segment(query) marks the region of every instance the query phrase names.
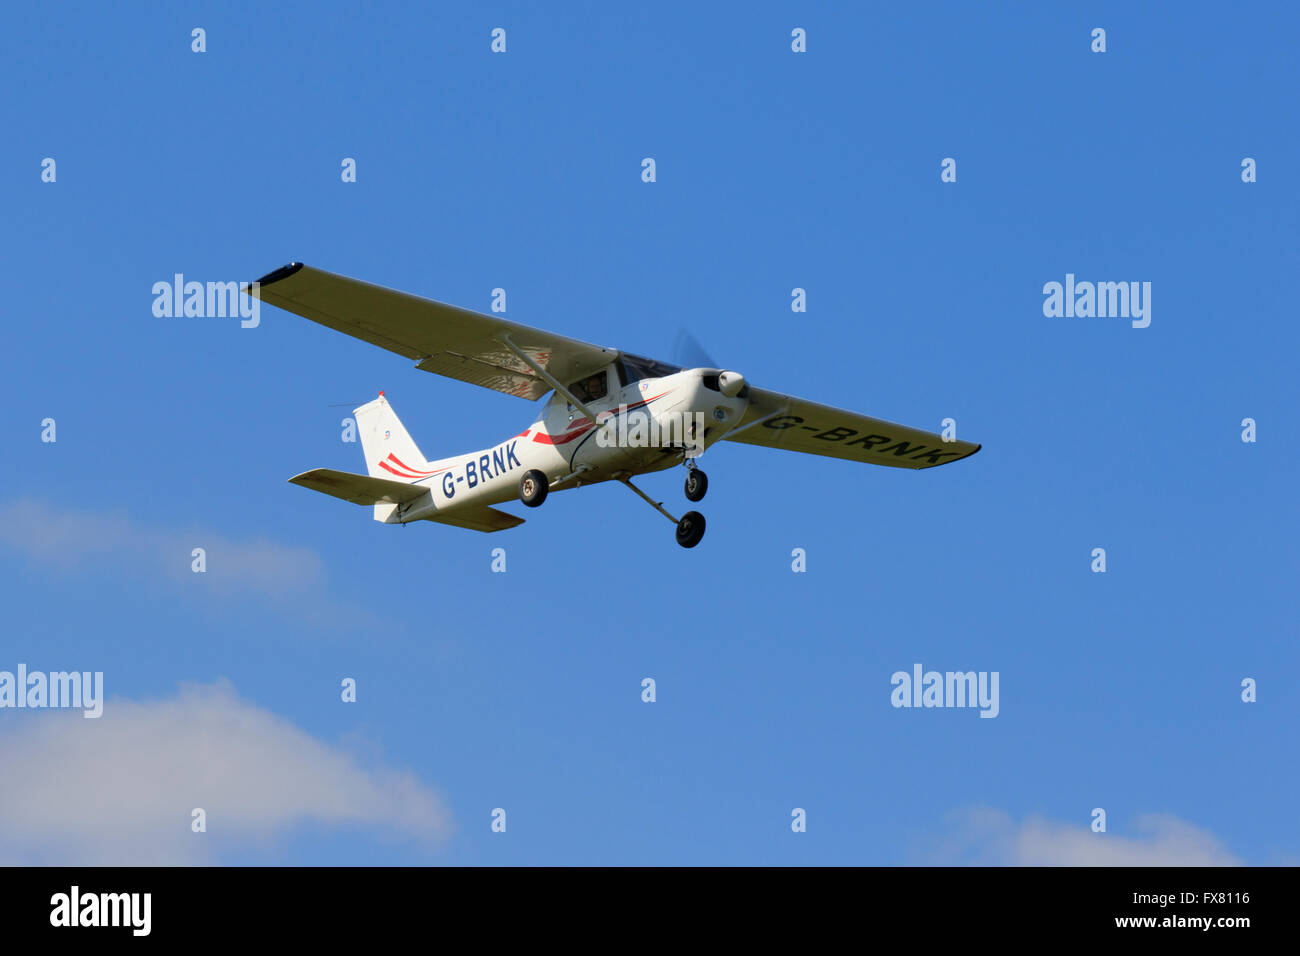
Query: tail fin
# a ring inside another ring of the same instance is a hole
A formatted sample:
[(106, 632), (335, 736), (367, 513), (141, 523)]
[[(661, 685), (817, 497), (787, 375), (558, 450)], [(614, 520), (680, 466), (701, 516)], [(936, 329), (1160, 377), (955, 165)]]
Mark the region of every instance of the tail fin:
[(431, 471), (428, 461), (420, 451), (381, 392), (378, 398), (357, 408), (354, 412), (369, 476), (411, 482), (429, 475)]

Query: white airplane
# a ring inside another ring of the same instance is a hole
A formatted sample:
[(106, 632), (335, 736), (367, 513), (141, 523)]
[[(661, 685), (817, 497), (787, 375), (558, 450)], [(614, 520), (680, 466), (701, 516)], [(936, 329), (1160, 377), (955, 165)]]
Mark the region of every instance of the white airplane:
[(980, 446), (754, 387), (738, 372), (712, 368), (686, 369), (358, 281), (293, 262), (266, 275), (244, 291), (274, 305), (414, 360), (418, 368), (530, 400), (552, 393), (533, 423), (520, 433), (484, 450), (431, 461), (418, 448), (383, 395), (354, 410), (369, 475), (317, 468), (289, 479), (292, 483), (374, 509), (374, 519), (389, 524), (428, 520), (484, 532), (513, 528), (525, 520), (491, 506), (517, 499), (530, 508), (540, 506), (550, 492), (611, 480), (620, 481), (676, 525), (676, 542), (689, 549), (699, 543), (706, 529), (703, 516), (692, 510), (677, 519), (632, 483), (632, 477), (685, 464), (685, 496), (693, 503), (703, 499), (708, 479), (694, 458), (721, 439), (895, 467), (921, 470), (974, 455)]

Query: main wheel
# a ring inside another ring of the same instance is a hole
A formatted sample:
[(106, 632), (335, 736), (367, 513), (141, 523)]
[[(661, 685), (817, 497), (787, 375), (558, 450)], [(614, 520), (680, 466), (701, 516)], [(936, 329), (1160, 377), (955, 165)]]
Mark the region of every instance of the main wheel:
[(678, 544), (685, 548), (692, 548), (698, 544), (704, 535), (706, 525), (704, 517), (696, 511), (686, 512), (677, 524), (676, 539)]
[(707, 474), (697, 468), (689, 470), (685, 482), (685, 495), (689, 501), (696, 502), (701, 501), (707, 492), (708, 484)]
[(522, 503), (529, 507), (539, 507), (545, 500), (549, 490), (549, 484), (546, 475), (539, 470), (534, 469), (526, 471), (519, 481), (519, 496)]

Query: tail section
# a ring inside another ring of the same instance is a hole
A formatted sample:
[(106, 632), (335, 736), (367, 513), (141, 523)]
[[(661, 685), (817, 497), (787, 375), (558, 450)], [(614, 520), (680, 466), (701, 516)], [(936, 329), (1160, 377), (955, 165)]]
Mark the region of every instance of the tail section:
[(412, 520), (428, 520), (481, 532), (494, 532), (518, 526), (524, 519), (484, 505), (439, 509), (433, 503), (430, 478), (449, 475), (447, 466), (435, 469), (418, 448), (381, 392), (378, 398), (355, 409), (354, 413), (367, 466), (368, 477), (329, 469), (315, 469), (290, 478), (291, 483), (361, 505), (373, 506), (375, 520), (386, 523), (402, 523)]
[(358, 408), (354, 412), (369, 476), (385, 479), (411, 482), (432, 474), (429, 463), (408, 433), (381, 392), (378, 398)]
[[(412, 483), (433, 474), (428, 461), (410, 436), (381, 392), (376, 399), (357, 408), (354, 412), (369, 476), (396, 482)], [(399, 504), (376, 502), (374, 506), (374, 520), (382, 522), (391, 522)]]

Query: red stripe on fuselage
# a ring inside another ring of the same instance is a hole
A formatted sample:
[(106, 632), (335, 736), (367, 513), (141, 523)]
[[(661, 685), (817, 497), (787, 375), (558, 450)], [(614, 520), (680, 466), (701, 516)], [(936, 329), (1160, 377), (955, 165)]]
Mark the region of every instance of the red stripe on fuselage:
[[(539, 431), (532, 436), (532, 442), (550, 445), (560, 445), (568, 443), (586, 433), (594, 426), (589, 420), (585, 420), (581, 425), (558, 436), (552, 436), (543, 432)], [(665, 392), (623, 408), (606, 410), (600, 414), (623, 414), (649, 404), (669, 393)]]
[(560, 445), (565, 444), (588, 432), (593, 426), (591, 422), (587, 421), (582, 426), (558, 436), (553, 436), (542, 432), (534, 433), (532, 440), (536, 443), (551, 445)]

